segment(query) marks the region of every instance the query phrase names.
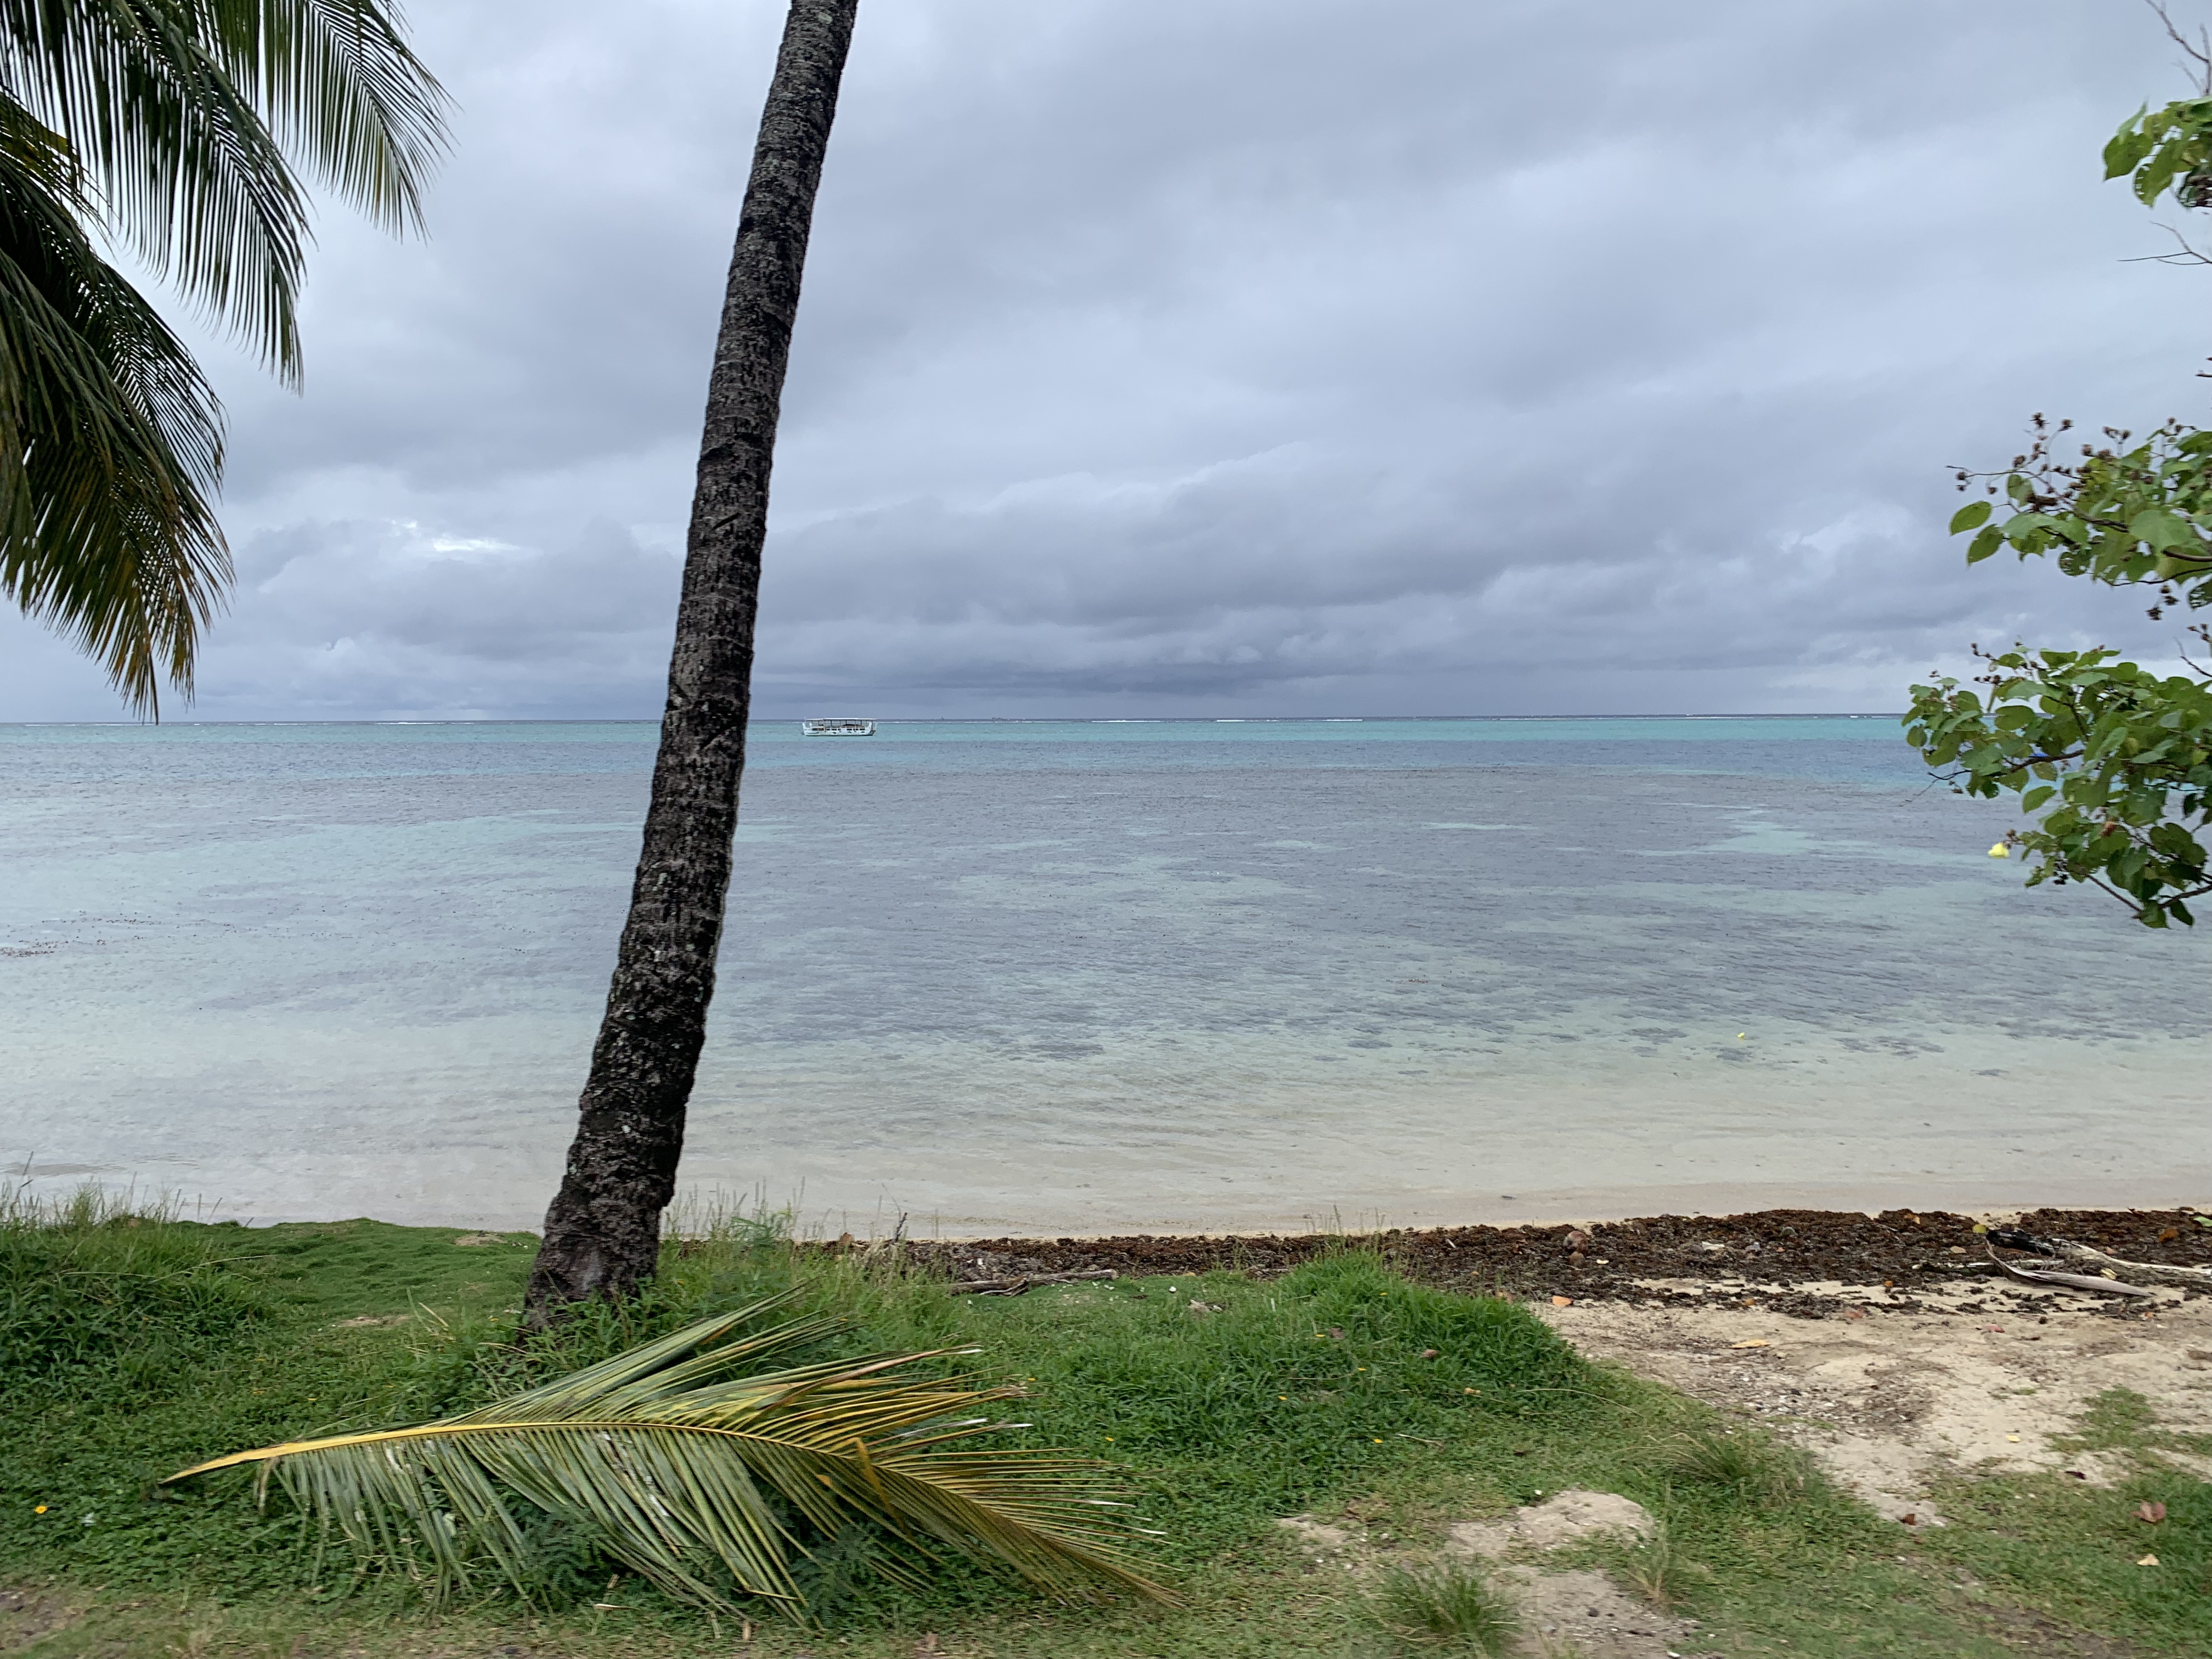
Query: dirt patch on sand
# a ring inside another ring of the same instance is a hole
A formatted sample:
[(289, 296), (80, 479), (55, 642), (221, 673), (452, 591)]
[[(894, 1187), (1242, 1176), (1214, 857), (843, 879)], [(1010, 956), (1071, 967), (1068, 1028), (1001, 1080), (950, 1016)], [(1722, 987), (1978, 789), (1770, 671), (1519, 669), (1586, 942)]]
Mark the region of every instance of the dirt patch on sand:
[[(2122, 1387), (2148, 1399), (2162, 1428), (2185, 1432), (2212, 1432), (2212, 1302), (2166, 1295), (2116, 1320), (2078, 1295), (2009, 1284), (1976, 1293), (1972, 1310), (1881, 1306), (1864, 1290), (1863, 1316), (1806, 1322), (1765, 1309), (1644, 1306), (1595, 1301), (1537, 1310), (1581, 1350), (1763, 1423), (1812, 1453), (1838, 1480), (1882, 1513), (1917, 1526), (1944, 1524), (1929, 1489), (1931, 1476), (1954, 1471), (2071, 1471), (2092, 1484), (2110, 1485), (2121, 1473), (2093, 1452), (2057, 1449), (2096, 1395)], [(2175, 1450), (2161, 1455), (2211, 1474), (2212, 1462)]]
[[(1708, 1659), (1698, 1643), (1698, 1622), (1664, 1613), (1595, 1570), (1551, 1568), (1545, 1560), (1548, 1552), (1603, 1534), (1644, 1539), (1655, 1532), (1655, 1521), (1642, 1506), (1620, 1495), (1578, 1489), (1560, 1492), (1540, 1504), (1523, 1507), (1498, 1521), (1450, 1523), (1440, 1556), (1479, 1557), (1489, 1564), (1485, 1577), (1514, 1603), (1522, 1627), (1512, 1651), (1527, 1656), (1574, 1655), (1578, 1659)], [(1339, 1571), (1366, 1580), (1402, 1554), (1376, 1548), (1358, 1530), (1299, 1516), (1278, 1522), (1315, 1571)]]

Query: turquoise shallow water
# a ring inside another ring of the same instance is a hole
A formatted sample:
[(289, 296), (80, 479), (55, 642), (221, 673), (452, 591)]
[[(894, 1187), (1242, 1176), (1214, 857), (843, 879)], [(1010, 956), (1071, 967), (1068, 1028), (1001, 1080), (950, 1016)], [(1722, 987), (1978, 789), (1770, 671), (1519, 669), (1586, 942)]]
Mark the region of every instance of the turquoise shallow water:
[[(1334, 1214), (1400, 1223), (1765, 1203), (2167, 1202), (2211, 1197), (2212, 958), (2193, 934), (2149, 934), (2089, 894), (2020, 889), (2018, 866), (1984, 856), (2009, 811), (1930, 788), (1890, 717), (1679, 720), (896, 723), (872, 739), (803, 739), (790, 722), (756, 729), (720, 995), (694, 1107), (685, 1176), (696, 1188), (797, 1201), (815, 1224), (978, 1231), (1281, 1226)], [(649, 725), (0, 726), (0, 1149), (43, 1187), (132, 1181), (255, 1218), (349, 1213), (514, 1226), (534, 1222), (557, 1172), (625, 898), (654, 732)]]

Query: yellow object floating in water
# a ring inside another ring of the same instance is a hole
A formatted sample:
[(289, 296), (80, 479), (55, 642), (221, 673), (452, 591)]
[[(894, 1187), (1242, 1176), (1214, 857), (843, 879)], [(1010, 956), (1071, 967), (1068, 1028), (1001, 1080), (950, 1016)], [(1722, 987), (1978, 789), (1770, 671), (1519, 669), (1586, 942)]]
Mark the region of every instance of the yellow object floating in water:
[(2009, 858), (2008, 848), (2006, 843), (2001, 842), (1991, 846), (1987, 855), (1993, 858)]

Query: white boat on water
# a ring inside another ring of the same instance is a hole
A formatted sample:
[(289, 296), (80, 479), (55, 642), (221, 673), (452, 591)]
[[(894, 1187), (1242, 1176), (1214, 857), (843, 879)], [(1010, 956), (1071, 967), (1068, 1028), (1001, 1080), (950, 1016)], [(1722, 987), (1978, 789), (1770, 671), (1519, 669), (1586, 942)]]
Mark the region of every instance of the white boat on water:
[(874, 736), (877, 729), (872, 720), (859, 719), (822, 719), (802, 721), (802, 733), (807, 736)]

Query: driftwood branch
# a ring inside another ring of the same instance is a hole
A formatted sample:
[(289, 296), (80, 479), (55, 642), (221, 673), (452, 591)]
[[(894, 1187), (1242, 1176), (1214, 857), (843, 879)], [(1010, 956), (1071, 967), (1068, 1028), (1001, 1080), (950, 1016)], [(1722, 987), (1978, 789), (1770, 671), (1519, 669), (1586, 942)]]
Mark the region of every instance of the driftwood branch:
[(2154, 1291), (2112, 1279), (2079, 1273), (2021, 1268), (2013, 1262), (1995, 1256), (1993, 1250), (1990, 1258), (2007, 1278), (2024, 1283), (2048, 1287), (2065, 1287), (2104, 1293), (2140, 1297), (2154, 1296)]
[(2029, 1249), (2039, 1255), (2089, 1266), (2116, 1278), (2193, 1287), (2212, 1292), (2212, 1269), (2136, 1261), (2118, 1258), (2088, 1246), (2060, 1238), (2041, 1237), (2011, 1229), (1993, 1229), (1989, 1236), (1992, 1241), (2012, 1248)]
[(2166, 1264), (2138, 1262), (2114, 1257), (2089, 1247), (2056, 1240), (2062, 1258), (2090, 1265), (2127, 1277), (2212, 1291), (2212, 1270)]
[(1009, 1279), (991, 1279), (957, 1282), (949, 1287), (951, 1294), (1012, 1296), (1022, 1294), (1033, 1286), (1042, 1285), (1113, 1279), (1119, 1278), (1117, 1270), (1105, 1269), (1067, 1273), (1029, 1274)]

